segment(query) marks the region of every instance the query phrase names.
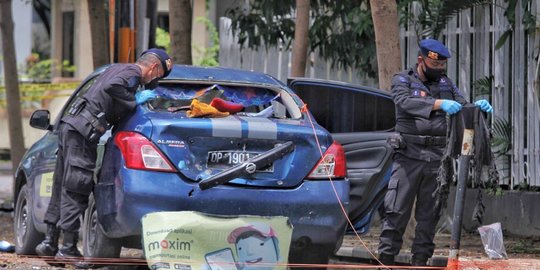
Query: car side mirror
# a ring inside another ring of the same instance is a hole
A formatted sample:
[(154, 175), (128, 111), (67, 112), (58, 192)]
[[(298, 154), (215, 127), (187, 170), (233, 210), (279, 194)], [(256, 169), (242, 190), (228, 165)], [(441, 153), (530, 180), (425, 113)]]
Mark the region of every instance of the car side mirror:
[(30, 126), (38, 129), (47, 130), (52, 130), (52, 128), (50, 124), (50, 112), (47, 110), (35, 110), (31, 116), (30, 121)]

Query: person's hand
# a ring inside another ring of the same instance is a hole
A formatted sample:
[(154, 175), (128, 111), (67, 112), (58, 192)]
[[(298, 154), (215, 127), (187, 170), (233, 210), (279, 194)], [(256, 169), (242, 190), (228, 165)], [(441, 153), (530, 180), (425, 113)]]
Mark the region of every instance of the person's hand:
[(150, 99), (157, 97), (157, 95), (154, 90), (142, 90), (144, 91), (140, 91), (135, 94), (135, 97), (137, 105), (144, 103)]
[(456, 113), (460, 111), (462, 107), (463, 106), (459, 103), (453, 100), (443, 100), (440, 106), (440, 108), (448, 114), (451, 115)]
[(474, 103), (477, 106), (479, 106), (481, 110), (485, 112), (490, 113), (494, 110), (493, 109), (489, 102), (487, 100), (483, 99), (481, 100), (479, 100)]

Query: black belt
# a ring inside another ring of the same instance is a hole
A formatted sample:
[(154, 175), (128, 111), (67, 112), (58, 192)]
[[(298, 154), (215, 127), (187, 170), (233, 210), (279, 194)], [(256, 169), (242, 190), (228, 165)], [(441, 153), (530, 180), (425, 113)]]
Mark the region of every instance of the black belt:
[(110, 126), (110, 124), (105, 120), (105, 116), (104, 113), (99, 113), (96, 117), (96, 115), (86, 108), (83, 108), (80, 112), (79, 114), (84, 118), (98, 131), (103, 134)]
[(447, 144), (446, 143), (447, 139), (446, 136), (430, 136), (418, 135), (404, 134), (402, 133), (401, 135), (406, 142), (411, 143), (426, 145), (442, 146)]

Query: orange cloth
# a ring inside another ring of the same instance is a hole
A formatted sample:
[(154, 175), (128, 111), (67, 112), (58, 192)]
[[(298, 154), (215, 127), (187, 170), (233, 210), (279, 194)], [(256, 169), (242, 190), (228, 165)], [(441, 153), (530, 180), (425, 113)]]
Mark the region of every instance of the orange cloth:
[(227, 112), (222, 112), (218, 110), (210, 105), (205, 103), (203, 103), (196, 99), (193, 99), (190, 106), (190, 110), (187, 111), (187, 116), (191, 118), (196, 117), (224, 117), (229, 115), (229, 113)]

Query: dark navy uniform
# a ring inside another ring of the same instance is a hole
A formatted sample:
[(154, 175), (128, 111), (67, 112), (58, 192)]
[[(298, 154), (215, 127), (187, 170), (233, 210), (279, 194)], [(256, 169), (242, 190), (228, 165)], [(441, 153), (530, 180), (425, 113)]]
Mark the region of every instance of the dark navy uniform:
[[(55, 224), (61, 221), (58, 225), (61, 229), (70, 232), (77, 232), (80, 226), (79, 217), (87, 206), (88, 202), (88, 196), (93, 188), (93, 171), (95, 167), (97, 140), (109, 126), (117, 124), (121, 118), (136, 107), (135, 93), (140, 84), (141, 70), (136, 64), (114, 64), (100, 75), (79, 102), (75, 101), (77, 108), (63, 117), (59, 129), (59, 147), (53, 185), (54, 192), (45, 217), (45, 221), (50, 224)], [(90, 123), (102, 113), (102, 131), (98, 130)]]
[[(143, 80), (143, 70), (147, 67), (145, 78), (152, 80), (146, 83), (157, 86), (157, 80), (166, 76), (172, 71), (172, 61), (165, 51), (158, 49), (149, 49), (141, 54), (141, 64), (116, 64), (109, 67), (102, 73), (82, 96), (76, 97), (61, 120), (58, 130), (59, 145), (55, 170), (52, 196), (45, 217), (47, 225), (47, 233), (44, 241), (36, 247), (36, 253), (41, 256), (54, 256), (63, 260), (68, 257), (82, 257), (77, 248), (78, 234), (80, 227), (80, 217), (87, 208), (90, 194), (94, 185), (93, 178), (97, 153), (97, 144), (100, 138), (110, 127), (119, 123), (121, 119), (132, 111), (136, 106), (151, 98), (153, 94), (140, 97), (142, 92), (153, 92), (149, 90), (136, 93)], [(156, 68), (159, 64), (155, 61), (150, 68), (148, 63), (153, 61), (151, 54), (161, 63), (162, 73), (159, 77), (147, 78), (148, 74), (156, 75)], [(59, 228), (64, 232), (63, 248), (58, 250)], [(89, 265), (75, 259), (75, 267), (88, 267)]]
[[(435, 246), (433, 242), (436, 227), (439, 217), (439, 209), (435, 209), (437, 182), (436, 178), (445, 147), (447, 124), (445, 111), (433, 109), (436, 99), (454, 100), (463, 105), (467, 103), (458, 89), (446, 75), (442, 74), (438, 81), (421, 81), (416, 67), (394, 75), (392, 82), (392, 94), (396, 109), (396, 123), (395, 130), (401, 134), (402, 140), (398, 149), (395, 149), (392, 173), (384, 203), (386, 215), (384, 219), (380, 239), (379, 254), (392, 258), (399, 253), (402, 245), (402, 238), (410, 217), (415, 199), (417, 200), (415, 216), (417, 224), (412, 250), (413, 256), (421, 257), (426, 260), (432, 256)], [(390, 258), (389, 263), (394, 260)]]

